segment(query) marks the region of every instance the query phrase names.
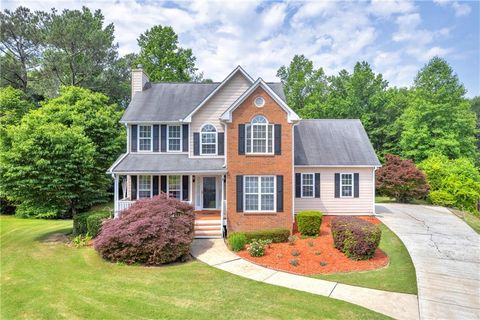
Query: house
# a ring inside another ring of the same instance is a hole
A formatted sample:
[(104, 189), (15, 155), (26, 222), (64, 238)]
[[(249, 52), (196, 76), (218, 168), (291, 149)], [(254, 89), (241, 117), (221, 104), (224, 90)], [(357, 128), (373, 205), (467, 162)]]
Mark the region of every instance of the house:
[(127, 127), (127, 152), (119, 157), (108, 171), (115, 179), (115, 215), (118, 216), (136, 200), (163, 192), (193, 205), (196, 213), (195, 231), (196, 237), (221, 237), (227, 232), (279, 228), (292, 229), (295, 214), (302, 210), (319, 210), (326, 214), (370, 215), (374, 213), (375, 171), (380, 164), (360, 120), (302, 120), (287, 104), (281, 83), (266, 82), (260, 78), (255, 80), (239, 66), (220, 83), (151, 83), (141, 67), (132, 70), (132, 100), (120, 121)]

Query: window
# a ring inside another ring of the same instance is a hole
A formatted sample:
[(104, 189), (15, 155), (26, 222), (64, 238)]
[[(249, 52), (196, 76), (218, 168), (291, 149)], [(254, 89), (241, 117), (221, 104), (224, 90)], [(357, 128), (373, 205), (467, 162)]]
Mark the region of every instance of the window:
[(353, 174), (351, 173), (342, 173), (340, 179), (340, 183), (341, 197), (353, 197)]
[(152, 126), (148, 125), (139, 125), (138, 142), (138, 150), (141, 151), (152, 151)]
[(254, 103), (256, 107), (260, 108), (264, 106), (265, 104), (265, 99), (263, 97), (259, 96), (260, 97), (255, 98)]
[(138, 198), (148, 198), (152, 196), (151, 176), (139, 176), (138, 183)]
[(314, 197), (314, 174), (312, 173), (302, 173), (301, 176), (301, 197), (304, 198), (310, 198)]
[(275, 212), (275, 176), (244, 176), (244, 203), (245, 211), (268, 212)]
[(168, 140), (167, 146), (168, 144), (168, 151), (181, 151), (182, 149), (182, 133), (181, 126), (179, 125), (169, 125), (168, 128), (168, 132), (167, 136)]
[(246, 124), (246, 152), (252, 154), (273, 154), (273, 125), (269, 124), (265, 117), (261, 116), (257, 116), (253, 118), (251, 124)]
[(217, 134), (216, 130), (214, 126), (210, 124), (209, 124), (202, 126), (201, 133), (201, 155), (214, 154), (218, 153), (217, 152)]
[(173, 197), (181, 200), (182, 198), (182, 181), (181, 176), (176, 175), (178, 176), (168, 176), (167, 191), (170, 197)]

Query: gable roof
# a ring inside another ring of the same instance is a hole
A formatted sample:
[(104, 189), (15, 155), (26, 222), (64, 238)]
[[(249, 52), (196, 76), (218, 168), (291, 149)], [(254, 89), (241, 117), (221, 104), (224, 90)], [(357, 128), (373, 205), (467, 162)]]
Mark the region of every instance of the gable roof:
[(313, 166), (317, 165), (322, 166), (381, 166), (364, 128), (359, 119), (336, 120), (326, 119), (324, 120), (302, 120), (295, 126), (294, 130), (295, 134), (294, 139), (294, 164), (297, 165)]
[[(280, 98), (272, 88), (265, 82), (264, 82), (262, 78), (258, 78), (252, 85), (249, 89), (247, 89), (219, 118), (224, 121), (231, 122), (232, 120), (232, 114), (235, 109), (259, 87), (261, 87), (284, 109), (287, 113), (288, 122), (292, 122), (300, 120), (300, 118), (286, 103), (284, 99)], [(283, 93), (283, 86), (282, 91)]]
[[(236, 74), (241, 73), (253, 84), (253, 79), (238, 65), (222, 82), (210, 83), (148, 83), (143, 91), (135, 93), (128, 107), (124, 113), (120, 121), (121, 123), (134, 122), (189, 122), (191, 116), (219, 91), (222, 86)], [(283, 91), (283, 87), (281, 83), (267, 83), (267, 85), (281, 100), (285, 100), (285, 96)]]
[(192, 115), (197, 111), (211, 99), (226, 83), (238, 73), (242, 74), (250, 83), (250, 84), (254, 82), (253, 78), (240, 66), (237, 66), (210, 94), (191, 112), (185, 117), (185, 121), (190, 122), (191, 120)]

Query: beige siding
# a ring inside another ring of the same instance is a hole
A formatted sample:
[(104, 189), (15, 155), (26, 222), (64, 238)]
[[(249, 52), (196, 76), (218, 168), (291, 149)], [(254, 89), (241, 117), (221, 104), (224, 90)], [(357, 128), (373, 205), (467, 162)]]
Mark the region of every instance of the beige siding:
[(193, 156), (193, 132), (199, 132), (202, 126), (208, 123), (214, 125), (218, 132), (224, 132), (224, 128), (222, 124), (219, 120), (219, 118), (228, 107), (242, 94), (248, 89), (251, 84), (241, 73), (238, 73), (230, 79), (206, 104), (193, 115), (190, 130), (190, 156)]
[(132, 72), (131, 86), (132, 90), (132, 96), (133, 96), (135, 92), (143, 91), (143, 89), (144, 85), (148, 82), (148, 78), (147, 76), (142, 69), (133, 69)]
[[(295, 173), (320, 173), (320, 198), (295, 198), (294, 205), (295, 213), (304, 210), (321, 210), (324, 214), (337, 215), (353, 215), (372, 214), (374, 205), (373, 172), (374, 169), (370, 167), (366, 168), (328, 167), (313, 167), (309, 168), (295, 167)], [(359, 198), (334, 198), (334, 187), (335, 189), (334, 178), (335, 173), (359, 173)]]

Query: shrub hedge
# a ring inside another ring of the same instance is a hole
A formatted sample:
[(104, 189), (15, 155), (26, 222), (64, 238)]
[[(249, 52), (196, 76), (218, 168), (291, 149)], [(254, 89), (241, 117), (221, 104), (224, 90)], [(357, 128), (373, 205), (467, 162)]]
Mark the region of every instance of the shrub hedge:
[(381, 229), (377, 226), (361, 219), (353, 217), (337, 217), (332, 220), (331, 227), (332, 234), (334, 241), (334, 246), (341, 251), (348, 257), (355, 260), (363, 260), (371, 258), (374, 254), (380, 242), (381, 236)]
[(297, 223), (298, 229), (301, 234), (305, 236), (318, 236), (320, 232), (320, 228), (323, 214), (319, 211), (300, 211), (296, 216)]
[(228, 242), (231, 249), (232, 250), (236, 252), (244, 249), (247, 242), (247, 239), (243, 233), (233, 233), (228, 236)]
[(103, 224), (101, 230), (94, 243), (94, 247), (104, 259), (115, 262), (123, 262), (129, 264), (139, 263), (149, 265), (158, 265), (178, 261), (183, 261), (188, 258), (191, 244), (194, 236), (194, 218), (193, 207), (174, 198), (169, 197), (163, 193), (158, 196), (137, 201), (129, 208), (123, 212), (120, 218), (107, 220)]
[(247, 243), (251, 243), (253, 239), (262, 240), (269, 240), (273, 243), (278, 243), (287, 242), (290, 235), (290, 230), (286, 229), (279, 228), (275, 229), (269, 229), (256, 231), (246, 232), (241, 233), (244, 234), (246, 238)]
[(82, 235), (86, 235), (88, 231), (87, 226), (87, 220), (88, 216), (92, 213), (88, 212), (84, 212), (86, 213), (82, 213), (74, 215), (73, 220), (73, 235), (75, 236)]
[(107, 211), (100, 211), (98, 212), (93, 212), (92, 214), (88, 215), (86, 221), (88, 234), (93, 238), (97, 237), (99, 233), (102, 226), (103, 221), (106, 219), (110, 218), (111, 214)]

